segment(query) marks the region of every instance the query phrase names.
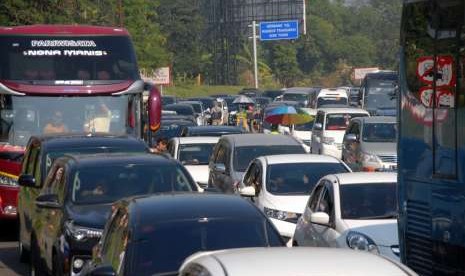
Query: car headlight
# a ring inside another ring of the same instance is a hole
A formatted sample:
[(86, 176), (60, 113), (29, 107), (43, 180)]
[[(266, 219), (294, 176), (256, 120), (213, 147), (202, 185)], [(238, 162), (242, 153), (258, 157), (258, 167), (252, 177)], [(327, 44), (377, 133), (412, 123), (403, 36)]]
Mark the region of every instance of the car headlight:
[(380, 163), (380, 159), (375, 155), (366, 153), (362, 153), (362, 158), (363, 162), (370, 163)]
[(333, 137), (323, 137), (322, 139), (322, 143), (329, 145), (331, 145), (335, 143), (335, 138)]
[(296, 223), (299, 216), (295, 213), (277, 210), (264, 207), (264, 212), (268, 217), (284, 221)]
[(351, 249), (370, 252), (373, 253), (379, 253), (379, 250), (377, 246), (372, 239), (371, 239), (367, 236), (361, 233), (355, 232), (349, 232), (346, 239), (347, 244)]
[(74, 224), (73, 221), (69, 221), (65, 223), (65, 229), (67, 234), (77, 241), (82, 241), (86, 240), (90, 238), (100, 238), (102, 235), (103, 230), (99, 229), (90, 228), (77, 225)]

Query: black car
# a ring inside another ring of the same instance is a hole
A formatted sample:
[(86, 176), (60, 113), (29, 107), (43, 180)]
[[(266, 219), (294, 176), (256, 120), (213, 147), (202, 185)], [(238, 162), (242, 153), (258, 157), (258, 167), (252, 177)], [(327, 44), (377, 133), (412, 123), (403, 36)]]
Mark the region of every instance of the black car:
[(235, 134), (239, 134), (246, 133), (244, 129), (240, 127), (232, 126), (190, 126), (188, 127), (184, 127), (181, 133), (181, 137), (204, 136), (215, 136), (215, 137), (224, 135)]
[(138, 197), (122, 200), (117, 203), (112, 215), (112, 220), (107, 223), (102, 239), (97, 247), (92, 261), (83, 269), (83, 275), (177, 275), (178, 270), (184, 259), (194, 253), (200, 251), (218, 250), (231, 248), (283, 246), (283, 241), (272, 224), (252, 203), (237, 196), (231, 196), (216, 194), (167, 194), (162, 195)]
[(284, 92), (284, 90), (265, 90), (262, 95), (263, 97), (267, 97), (271, 99), (273, 101), (276, 97), (281, 96)]
[(197, 97), (189, 98), (186, 100), (193, 101), (198, 101), (202, 102), (205, 111), (206, 110), (211, 110), (213, 107), (216, 100), (215, 98), (206, 96), (208, 97)]
[(162, 104), (163, 106), (171, 104), (176, 104), (177, 102), (177, 98), (174, 96), (165, 95), (163, 96), (162, 97)]
[(176, 103), (178, 104), (171, 104), (163, 106), (163, 110), (171, 111), (175, 111), (178, 115), (189, 116), (195, 116), (195, 111), (191, 104)]
[(162, 138), (168, 139), (168, 140), (175, 137), (180, 137), (184, 127), (196, 126), (197, 124), (193, 122), (190, 120), (184, 120), (174, 119), (176, 120), (166, 119), (168, 120), (163, 119), (161, 122), (161, 126), (159, 130), (152, 136), (153, 141), (153, 144), (156, 144), (157, 139)]
[(29, 141), (26, 150), (22, 163), (22, 170), (19, 178), (27, 178), (35, 183), (32, 187), (20, 187), (18, 198), (19, 241), (19, 251), (20, 259), (23, 263), (29, 261), (30, 244), (32, 229), (31, 219), (34, 217), (35, 211), (34, 201), (38, 195), (43, 183), (54, 160), (67, 154), (82, 154), (122, 152), (126, 153), (145, 152), (150, 152), (144, 141), (128, 136), (118, 136), (102, 134), (65, 134), (56, 136), (32, 136)]
[[(39, 275), (50, 273), (52, 275), (74, 274), (79, 273), (84, 262), (91, 257), (92, 249), (101, 236), (105, 224), (111, 211), (111, 204), (124, 197), (176, 191), (188, 192), (197, 191), (196, 185), (187, 171), (179, 162), (160, 156), (149, 154), (138, 154), (132, 155), (124, 154), (100, 154), (102, 155), (64, 156), (55, 161), (35, 202), (36, 208), (36, 215), (32, 220), (33, 227), (31, 245), (31, 271)], [(33, 183), (28, 178), (20, 179), (19, 184), (23, 186), (29, 186)]]
[(262, 93), (263, 92), (255, 88), (244, 88), (237, 94), (242, 95), (252, 98), (261, 96)]

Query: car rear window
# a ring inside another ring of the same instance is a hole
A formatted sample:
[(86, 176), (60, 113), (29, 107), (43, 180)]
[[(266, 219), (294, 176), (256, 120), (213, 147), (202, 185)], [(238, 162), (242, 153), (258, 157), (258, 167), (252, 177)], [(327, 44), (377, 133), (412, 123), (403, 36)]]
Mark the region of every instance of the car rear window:
[(235, 149), (234, 156), (234, 171), (245, 172), (250, 162), (254, 159), (260, 156), (272, 155), (293, 154), (302, 154), (306, 153), (303, 147), (299, 145), (276, 145), (272, 146), (251, 146), (239, 147)]
[(349, 124), (351, 119), (353, 118), (360, 117), (364, 117), (369, 116), (363, 113), (341, 113), (337, 114), (327, 114), (326, 118), (325, 129), (328, 130), (345, 130)]
[(282, 242), (277, 233), (269, 224), (266, 220), (257, 218), (258, 219), (223, 219), (178, 221), (166, 223), (159, 223), (156, 225), (142, 225), (140, 229), (144, 230), (142, 239), (134, 244), (136, 255), (134, 262), (134, 275), (153, 275), (158, 273), (173, 272), (177, 271), (185, 258), (196, 252), (235, 248), (254, 247), (282, 246)]

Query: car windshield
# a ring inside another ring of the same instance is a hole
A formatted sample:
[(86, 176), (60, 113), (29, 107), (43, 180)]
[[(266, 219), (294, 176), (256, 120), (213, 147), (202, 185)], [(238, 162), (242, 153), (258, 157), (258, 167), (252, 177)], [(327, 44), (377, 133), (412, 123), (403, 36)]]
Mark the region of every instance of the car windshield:
[(309, 122), (304, 124), (296, 125), (294, 126), (294, 130), (299, 131), (311, 131), (313, 127), (314, 123), (314, 120), (313, 120)]
[(205, 165), (209, 163), (209, 159), (215, 145), (216, 144), (210, 143), (204, 144), (181, 144), (179, 147), (179, 160), (182, 164), (187, 165)]
[(249, 146), (239, 147), (235, 149), (234, 156), (234, 170), (240, 172), (245, 172), (250, 162), (254, 159), (260, 156), (272, 155), (289, 154), (301, 154), (306, 153), (302, 146), (298, 145), (275, 145), (273, 146)]
[(348, 113), (342, 113), (338, 114), (328, 114), (326, 117), (326, 121), (325, 125), (326, 125), (325, 129), (328, 130), (345, 130), (349, 124), (351, 119), (357, 117), (364, 117), (369, 116), (363, 113), (356, 113), (352, 114)]
[(312, 163), (293, 163), (269, 165), (267, 169), (267, 173), (266, 188), (268, 192), (277, 195), (309, 195), (316, 183), (323, 177), (330, 174), (344, 173), (349, 171), (340, 163), (326, 163), (314, 162)]
[(264, 219), (256, 218), (258, 219), (224, 219), (202, 220), (187, 220), (164, 223), (158, 223), (155, 228), (153, 224), (140, 226), (143, 232), (140, 239), (134, 244), (136, 255), (134, 261), (134, 275), (155, 275), (168, 272), (174, 272), (178, 270), (185, 258), (196, 252), (203, 251), (209, 251), (233, 248), (256, 247), (279, 246), (283, 245), (277, 234)]
[(395, 123), (365, 123), (363, 129), (363, 141), (368, 142), (396, 142), (397, 132), (397, 128)]
[(161, 138), (170, 139), (174, 137), (179, 137), (183, 128), (186, 126), (192, 126), (196, 125), (194, 123), (189, 121), (177, 122), (170, 122), (162, 121), (161, 127), (160, 128), (155, 134), (153, 138), (155, 138), (152, 140), (156, 141), (156, 138)]
[(176, 103), (176, 102), (174, 97), (164, 96), (162, 98), (162, 103), (163, 105), (167, 105)]
[(174, 111), (179, 115), (185, 115), (189, 116), (194, 115), (194, 109), (192, 106), (188, 105), (178, 105), (174, 104), (176, 105), (168, 105), (164, 107), (164, 110), (170, 111)]
[(0, 36), (0, 79), (16, 81), (31, 84), (62, 85), (64, 81), (79, 81), (79, 84), (109, 84), (126, 80), (140, 79), (132, 44), (128, 36), (80, 36), (76, 37), (46, 36), (14, 35), (16, 36)]
[(202, 111), (202, 105), (199, 103), (195, 103), (190, 105), (193, 107), (195, 113), (200, 114)]
[(348, 99), (345, 97), (319, 97), (317, 101), (317, 105), (318, 107), (326, 105), (348, 105)]
[(102, 146), (90, 147), (81, 147), (61, 149), (54, 149), (47, 152), (43, 158), (42, 162), (44, 162), (45, 166), (45, 175), (47, 175), (54, 161), (59, 158), (69, 154), (76, 155), (88, 154), (109, 153), (140, 153), (147, 152), (147, 148), (142, 144), (138, 144), (134, 143), (135, 144), (129, 144), (125, 147)]
[(397, 217), (397, 204), (396, 183), (376, 183), (374, 184), (358, 184), (340, 185), (340, 191), (341, 213), (343, 219), (352, 219), (356, 220), (373, 219), (391, 219)]
[(304, 102), (308, 100), (308, 94), (289, 93), (288, 93), (284, 93), (286, 94), (283, 94), (283, 101), (289, 101)]
[(123, 96), (75, 97), (41, 97), (29, 96), (25, 97), (19, 96), (0, 95), (1, 104), (0, 107), (0, 142), (24, 146), (32, 135), (63, 133), (106, 132), (117, 134), (124, 134), (128, 132), (127, 119), (129, 96)]
[(195, 185), (185, 171), (180, 165), (164, 165), (154, 166), (154, 164), (135, 164), (129, 163), (125, 165), (102, 165), (95, 167), (85, 167), (77, 169), (71, 177), (71, 199), (73, 203), (78, 205), (87, 204), (98, 204), (111, 203), (122, 198), (136, 195), (140, 195), (176, 191), (193, 191)]
[(396, 108), (397, 100), (394, 93), (395, 93), (394, 88), (386, 89), (387, 88), (383, 88), (381, 89), (383, 90), (374, 92), (370, 91), (366, 96), (365, 101), (366, 101), (365, 106), (368, 108), (387, 108), (394, 109)]

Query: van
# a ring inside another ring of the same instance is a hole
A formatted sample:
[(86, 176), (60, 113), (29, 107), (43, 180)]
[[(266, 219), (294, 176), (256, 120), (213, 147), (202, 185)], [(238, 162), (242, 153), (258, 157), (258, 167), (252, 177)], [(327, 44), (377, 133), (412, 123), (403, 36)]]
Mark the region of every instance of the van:
[(365, 109), (373, 116), (396, 116), (397, 112), (397, 103), (396, 90), (398, 79), (397, 72), (391, 71), (383, 71), (376, 73), (368, 73), (365, 77), (360, 88), (360, 106)]
[(348, 94), (346, 90), (342, 88), (333, 88), (329, 89), (322, 89), (318, 94), (313, 103), (313, 107), (317, 109), (327, 105), (337, 105), (348, 106), (349, 101), (348, 100)]
[(342, 156), (342, 145), (345, 132), (352, 118), (359, 117), (365, 117), (370, 116), (368, 112), (362, 109), (356, 108), (323, 108), (318, 110), (313, 128), (312, 130), (311, 153), (330, 155), (340, 159)]

